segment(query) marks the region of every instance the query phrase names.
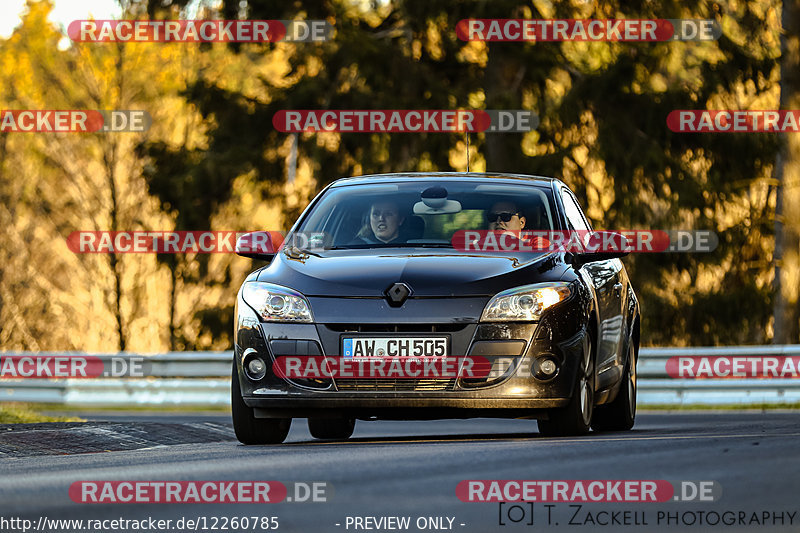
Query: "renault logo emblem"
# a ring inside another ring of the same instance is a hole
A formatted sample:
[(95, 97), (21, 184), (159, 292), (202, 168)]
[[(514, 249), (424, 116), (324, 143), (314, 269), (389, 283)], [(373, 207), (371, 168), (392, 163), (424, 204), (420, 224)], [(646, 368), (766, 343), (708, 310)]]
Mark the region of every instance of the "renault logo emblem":
[(389, 305), (393, 307), (397, 307), (402, 306), (411, 293), (410, 287), (404, 283), (395, 283), (387, 289), (384, 293), (387, 298)]

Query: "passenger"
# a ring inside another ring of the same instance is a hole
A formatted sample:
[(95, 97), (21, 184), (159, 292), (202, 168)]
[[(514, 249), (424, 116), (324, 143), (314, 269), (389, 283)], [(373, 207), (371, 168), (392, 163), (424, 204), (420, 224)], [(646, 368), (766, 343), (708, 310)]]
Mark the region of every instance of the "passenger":
[(391, 201), (380, 201), (372, 204), (367, 215), (367, 219), (361, 229), (356, 236), (356, 244), (386, 244), (404, 242), (399, 238), (400, 228), (406, 218), (400, 214), (400, 210), (397, 204)]

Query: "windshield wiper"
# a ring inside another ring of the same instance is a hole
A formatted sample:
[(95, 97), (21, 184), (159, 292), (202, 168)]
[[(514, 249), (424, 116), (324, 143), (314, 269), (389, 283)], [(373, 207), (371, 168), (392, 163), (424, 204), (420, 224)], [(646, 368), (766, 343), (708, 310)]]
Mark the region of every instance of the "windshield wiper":
[(297, 257), (298, 254), (302, 254), (311, 255), (317, 257), (323, 257), (317, 253), (307, 249), (301, 248), (294, 246), (288, 246), (286, 249), (289, 254)]

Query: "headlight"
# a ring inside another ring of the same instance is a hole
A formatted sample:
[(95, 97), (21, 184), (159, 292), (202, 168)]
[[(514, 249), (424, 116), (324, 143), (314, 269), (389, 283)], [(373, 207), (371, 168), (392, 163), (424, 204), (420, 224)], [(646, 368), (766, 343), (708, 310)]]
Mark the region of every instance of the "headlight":
[(494, 296), (485, 307), (480, 320), (484, 322), (527, 321), (537, 321), (546, 309), (570, 297), (571, 291), (567, 282), (551, 282), (522, 286), (504, 291)]
[(246, 282), (242, 289), (242, 299), (256, 311), (263, 320), (282, 322), (313, 322), (310, 306), (302, 294), (289, 288), (262, 282)]

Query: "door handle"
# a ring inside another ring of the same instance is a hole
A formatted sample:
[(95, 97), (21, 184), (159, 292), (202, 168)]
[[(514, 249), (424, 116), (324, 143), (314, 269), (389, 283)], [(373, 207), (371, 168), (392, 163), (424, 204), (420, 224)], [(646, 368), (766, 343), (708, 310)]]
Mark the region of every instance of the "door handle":
[(615, 295), (618, 297), (622, 296), (621, 295), (623, 284), (621, 283), (616, 283), (613, 288), (614, 290)]

